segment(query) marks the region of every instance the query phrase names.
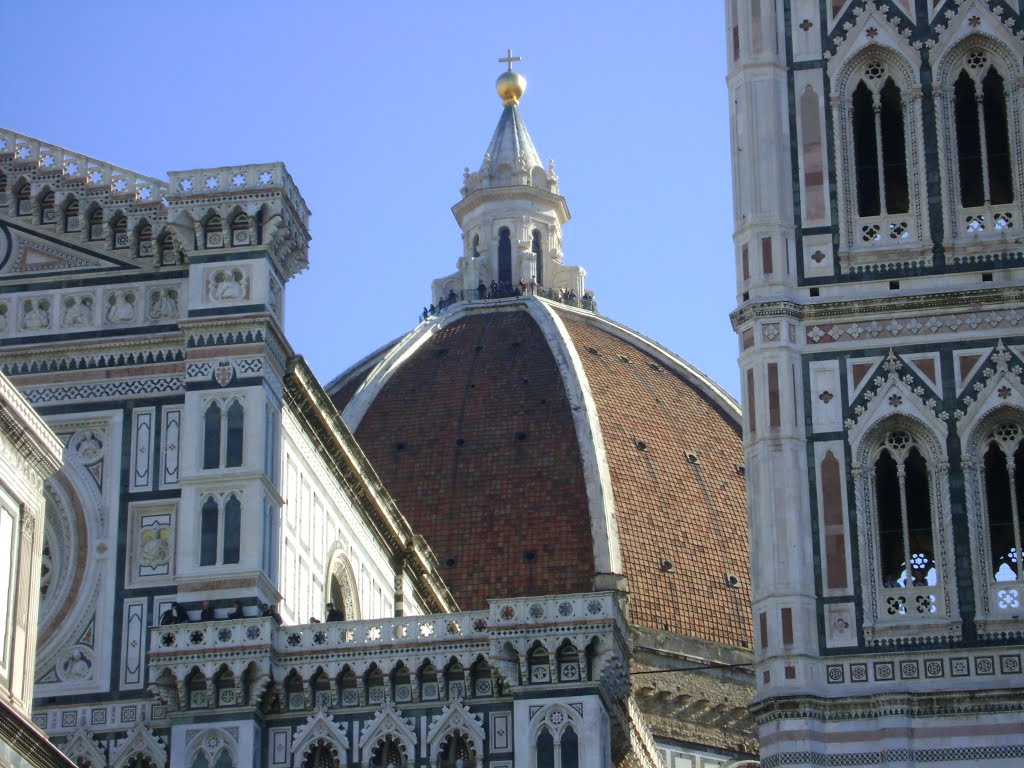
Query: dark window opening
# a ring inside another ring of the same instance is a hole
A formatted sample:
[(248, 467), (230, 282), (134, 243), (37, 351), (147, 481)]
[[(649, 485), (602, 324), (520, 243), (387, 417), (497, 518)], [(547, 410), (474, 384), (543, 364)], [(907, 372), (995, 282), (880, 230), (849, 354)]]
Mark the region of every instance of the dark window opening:
[(532, 242), (531, 247), (534, 255), (536, 264), (536, 281), (538, 285), (544, 285), (543, 254), (541, 243), (541, 232), (537, 229), (532, 230)]
[(221, 417), (222, 413), (219, 405), (215, 402), (210, 404), (206, 410), (204, 420), (204, 450), (203, 469), (210, 469), (220, 467)]
[(216, 565), (217, 543), (217, 534), (219, 510), (216, 500), (212, 496), (207, 498), (202, 507), (201, 516), (200, 566)]
[(507, 286), (511, 284), (512, 280), (512, 259), (510, 233), (508, 228), (502, 227), (499, 232), (498, 261), (499, 282), (503, 283)]
[(873, 100), (873, 96), (867, 85), (863, 81), (858, 84), (853, 96), (853, 138), (858, 211), (860, 216), (874, 216), (880, 214), (880, 196), (878, 180), (878, 155), (876, 139)]
[(232, 494), (225, 503), (224, 516), (224, 531), (223, 564), (235, 564), (239, 562), (240, 554), (241, 512), (241, 506), (237, 496)]
[(227, 427), (226, 458), (225, 467), (237, 467), (242, 465), (243, 443), (243, 421), (244, 411), (240, 403), (236, 399), (227, 409)]

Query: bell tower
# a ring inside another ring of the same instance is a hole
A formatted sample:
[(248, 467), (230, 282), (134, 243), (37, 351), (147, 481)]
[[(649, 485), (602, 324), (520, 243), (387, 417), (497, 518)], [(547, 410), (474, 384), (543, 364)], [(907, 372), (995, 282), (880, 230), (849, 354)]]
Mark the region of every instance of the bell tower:
[(1024, 253), (1019, 225), (1024, 187), (1024, 37), (1020, 4), (996, 0), (726, 0), (728, 80), (731, 113), (737, 306), (731, 317), (739, 342), (748, 500), (757, 693), (750, 709), (759, 726), (762, 764), (772, 766), (1017, 765), (1024, 755), (1020, 723), (1024, 629), (1024, 507), (1018, 498), (1024, 485)]

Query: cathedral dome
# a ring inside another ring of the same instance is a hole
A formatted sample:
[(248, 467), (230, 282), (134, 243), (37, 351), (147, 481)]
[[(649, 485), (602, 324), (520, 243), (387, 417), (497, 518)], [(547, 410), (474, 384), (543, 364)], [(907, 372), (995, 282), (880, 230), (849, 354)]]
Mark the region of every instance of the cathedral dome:
[(483, 608), (488, 598), (588, 591), (627, 581), (631, 624), (723, 645), (749, 647), (751, 632), (743, 455), (738, 405), (715, 384), (672, 353), (631, 330), (597, 314), (533, 296), (457, 303), (393, 344), (374, 353), (331, 382), (327, 390), (405, 516), (434, 549), (447, 584), (463, 609)]

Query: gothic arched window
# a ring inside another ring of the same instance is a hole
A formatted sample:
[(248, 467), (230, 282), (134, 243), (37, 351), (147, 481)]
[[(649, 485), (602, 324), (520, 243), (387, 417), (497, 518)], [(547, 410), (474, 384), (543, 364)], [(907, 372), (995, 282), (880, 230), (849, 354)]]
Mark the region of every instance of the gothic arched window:
[(560, 768), (579, 768), (579, 743), (577, 735), (571, 726), (568, 726), (561, 736), (560, 745), (560, 753), (561, 763)]
[[(983, 50), (972, 50), (967, 55), (953, 85), (954, 119), (956, 138), (957, 166), (960, 184), (960, 206), (966, 209), (1005, 205), (1014, 202), (1014, 185), (1011, 160), (1005, 80)], [(966, 228), (973, 231), (1008, 229), (1012, 224), (1012, 217), (1008, 218), (1005, 212), (993, 212), (991, 220), (986, 220), (984, 213), (967, 217)]]
[(852, 107), (854, 156), (858, 216), (867, 217), (909, 212), (909, 195), (903, 112), (901, 92), (881, 61), (873, 61), (865, 67), (860, 81), (854, 90)]
[(66, 233), (77, 232), (81, 230), (80, 205), (78, 200), (73, 196), (68, 198), (64, 205), (64, 230)]
[(471, 768), (472, 762), (472, 753), (468, 740), (462, 734), (451, 734), (442, 744), (439, 750), (438, 761), (438, 768)]
[(95, 205), (89, 213), (88, 218), (88, 239), (94, 241), (103, 239), (103, 209)]
[(111, 223), (111, 227), (113, 235), (112, 247), (115, 249), (122, 249), (127, 248), (129, 244), (128, 227), (128, 219), (122, 214), (117, 214)]
[(222, 218), (216, 214), (211, 214), (206, 221), (205, 228), (205, 248), (218, 248), (223, 247), (224, 243), (223, 232), (224, 227)]
[(240, 500), (237, 494), (232, 492), (220, 497), (210, 494), (205, 497), (200, 512), (200, 565), (237, 564), (240, 560), (241, 521), (242, 513)]
[(373, 753), (370, 765), (376, 768), (387, 768), (390, 766), (401, 766), (405, 764), (404, 754), (398, 741), (391, 736), (387, 736), (380, 743)]
[(538, 736), (536, 744), (536, 768), (555, 768), (555, 757), (554, 740), (552, 735), (545, 727)]
[(502, 227), (499, 231), (498, 256), (498, 264), (499, 282), (504, 283), (506, 287), (512, 284), (512, 256), (510, 230), (506, 227)]
[(25, 180), (15, 189), (15, 214), (19, 216), (31, 215), (32, 203), (31, 185)]
[(153, 229), (150, 223), (143, 219), (138, 225), (136, 229), (136, 256), (141, 258), (153, 256), (154, 252)]
[(240, 467), (243, 462), (244, 408), (237, 399), (232, 399), (225, 409), (219, 401), (211, 401), (207, 406), (204, 416), (203, 469), (212, 469), (224, 467)]
[(56, 218), (55, 196), (53, 190), (47, 190), (40, 198), (39, 202), (40, 212), (40, 222), (46, 224), (51, 224), (56, 222)]
[(1017, 423), (1005, 422), (995, 427), (989, 438), (988, 446), (984, 453), (984, 485), (989, 547), (988, 580), (1000, 582), (1024, 582), (1024, 562), (1022, 562), (1024, 518), (1020, 512), (1024, 495), (1024, 431)]
[(249, 245), (250, 240), (250, 221), (248, 216), (244, 212), (240, 212), (232, 218), (230, 226), (231, 234), (231, 246)]
[[(931, 505), (927, 463), (907, 432), (893, 431), (888, 434), (874, 466), (879, 545), (879, 560), (882, 571), (884, 588), (919, 587), (936, 584), (937, 574), (931, 516)], [(930, 612), (936, 609), (929, 605), (926, 610)], [(906, 606), (901, 604), (901, 612), (906, 612)]]

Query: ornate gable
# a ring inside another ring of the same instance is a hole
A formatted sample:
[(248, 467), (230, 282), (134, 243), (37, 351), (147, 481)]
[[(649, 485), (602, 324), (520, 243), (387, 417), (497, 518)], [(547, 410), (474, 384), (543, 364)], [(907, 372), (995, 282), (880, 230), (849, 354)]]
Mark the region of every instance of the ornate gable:
[(320, 743), (331, 745), (340, 752), (347, 751), (350, 747), (345, 725), (337, 721), (327, 713), (326, 708), (320, 708), (315, 714), (307, 718), (306, 722), (298, 727), (295, 732), (292, 743), (293, 763), (297, 766), (301, 765), (307, 753)]
[(140, 753), (144, 754), (157, 768), (164, 768), (167, 763), (166, 749), (162, 740), (158, 737), (147, 727), (140, 723), (123, 739), (117, 743), (111, 755), (110, 765), (114, 768), (123, 768), (131, 764), (132, 757)]
[[(828, 62), (827, 68), (829, 76), (835, 83), (844, 79), (843, 73), (862, 50), (875, 45), (896, 51), (912, 63), (911, 72), (917, 72), (920, 68), (920, 56), (907, 41), (912, 28), (904, 25), (905, 20), (897, 14), (889, 15), (878, 7), (875, 2), (868, 2), (863, 9), (854, 9), (855, 23), (843, 25), (846, 33), (837, 33), (830, 41), (833, 50), (824, 52), (823, 56)], [(892, 10), (890, 6), (883, 4), (887, 12)], [(917, 78), (913, 77), (911, 82), (916, 82)]]
[(483, 747), (486, 736), (481, 718), (469, 710), (460, 698), (454, 696), (438, 715), (432, 720), (427, 733), (427, 742), (431, 759), (436, 760), (441, 746), (446, 738), (454, 733), (464, 736), (472, 745), (478, 767), (482, 763)]
[(81, 758), (87, 761), (90, 765), (97, 766), (105, 765), (107, 761), (99, 747), (92, 737), (90, 733), (80, 726), (67, 742), (61, 746), (61, 751), (69, 758), (73, 760)]
[(365, 762), (369, 762), (369, 753), (389, 736), (398, 742), (407, 760), (413, 759), (415, 753), (416, 735), (410, 723), (402, 717), (400, 711), (395, 710), (391, 702), (387, 702), (384, 708), (378, 712), (375, 716), (366, 726), (360, 739), (359, 746), (364, 752)]

